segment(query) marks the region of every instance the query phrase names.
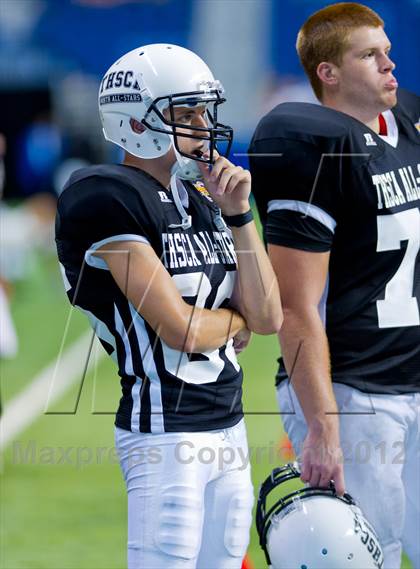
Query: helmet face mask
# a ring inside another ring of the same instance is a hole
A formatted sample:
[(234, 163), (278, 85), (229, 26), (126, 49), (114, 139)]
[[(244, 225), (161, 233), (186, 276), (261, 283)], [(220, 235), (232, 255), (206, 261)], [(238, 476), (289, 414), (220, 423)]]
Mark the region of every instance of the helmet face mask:
[[(102, 80), (99, 95), (99, 109), (105, 138), (121, 147), (132, 155), (146, 159), (160, 158), (173, 148), (177, 162), (173, 168), (182, 177), (197, 177), (200, 173), (197, 162), (214, 163), (215, 151), (226, 156), (232, 146), (233, 132), (231, 128), (218, 122), (218, 106), (224, 102), (222, 85), (214, 77), (207, 65), (194, 53), (184, 48), (168, 44), (151, 44), (133, 50), (123, 56), (109, 68)], [(176, 109), (183, 107), (197, 108), (206, 105), (207, 124), (184, 124), (176, 120)], [(206, 147), (204, 152), (190, 151), (181, 143), (181, 139), (202, 141)], [(131, 128), (133, 119), (144, 126), (144, 130)], [(224, 152), (221, 145), (225, 145)]]
[(267, 498), (274, 489), (284, 488), (286, 482), (301, 478), (297, 465), (289, 465), (275, 469), (263, 483), (260, 489), (256, 517), (256, 524), (260, 539), (260, 544), (265, 553), (268, 564), (274, 569), (339, 569), (349, 568), (380, 569), (383, 564), (383, 553), (375, 532), (349, 493), (342, 496), (337, 495), (333, 484), (328, 488), (311, 487), (307, 486), (282, 495), (271, 507), (267, 507)]
[[(218, 106), (227, 100), (221, 96), (222, 88), (214, 88), (207, 91), (200, 91), (181, 93), (159, 97), (152, 102), (142, 122), (146, 127), (152, 131), (167, 134), (173, 137), (173, 143), (176, 150), (180, 155), (190, 159), (210, 164), (214, 163), (214, 151), (226, 156), (229, 154), (233, 140), (233, 131), (231, 127), (218, 122)], [(176, 120), (175, 112), (176, 108), (193, 108), (206, 105), (207, 126), (187, 125)], [(202, 141), (206, 143), (209, 154), (205, 157), (197, 153), (188, 153), (181, 149), (178, 139), (180, 137)], [(158, 127), (149, 120), (152, 113), (156, 114), (162, 124), (168, 128)], [(169, 115), (168, 119), (161, 109), (167, 109)], [(223, 142), (226, 146), (223, 151), (220, 146)]]

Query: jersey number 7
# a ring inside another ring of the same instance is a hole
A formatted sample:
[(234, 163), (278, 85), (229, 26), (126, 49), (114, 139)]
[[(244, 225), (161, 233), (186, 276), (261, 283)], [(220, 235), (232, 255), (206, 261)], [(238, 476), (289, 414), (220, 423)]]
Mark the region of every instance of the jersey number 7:
[(416, 260), (419, 252), (420, 244), (420, 210), (416, 208), (389, 215), (382, 215), (377, 217), (377, 232), (378, 236), (377, 251), (381, 252), (400, 249), (402, 241), (407, 241), (406, 252), (398, 269), (385, 287), (385, 298), (376, 302), (377, 307), (379, 328), (403, 327), (420, 325), (420, 313), (417, 298), (413, 296), (413, 292)]

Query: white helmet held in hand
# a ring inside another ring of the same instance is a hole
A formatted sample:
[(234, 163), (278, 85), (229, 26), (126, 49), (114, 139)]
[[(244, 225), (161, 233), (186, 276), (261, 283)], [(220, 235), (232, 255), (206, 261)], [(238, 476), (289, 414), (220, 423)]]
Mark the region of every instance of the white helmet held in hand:
[(267, 497), (278, 487), (288, 481), (300, 478), (300, 473), (296, 465), (289, 465), (274, 470), (261, 486), (258, 500), (256, 520), (261, 546), (265, 553), (268, 564), (274, 569), (380, 569), (383, 564), (383, 553), (376, 533), (350, 495), (346, 494), (342, 497), (337, 495), (333, 483), (328, 489), (307, 486), (279, 497), (271, 506), (267, 508)]
[[(146, 159), (158, 158), (166, 154), (173, 145), (177, 161), (178, 177), (193, 179), (199, 172), (195, 161), (214, 163), (214, 149), (227, 156), (231, 146), (233, 136), (231, 127), (220, 124), (217, 119), (218, 105), (224, 102), (222, 85), (214, 77), (207, 65), (195, 54), (189, 50), (175, 45), (165, 44), (151, 44), (133, 50), (123, 56), (109, 68), (102, 80), (99, 92), (99, 110), (105, 138), (121, 147), (131, 154)], [(175, 123), (174, 108), (188, 106), (193, 107), (206, 104), (208, 127), (201, 127)], [(180, 150), (177, 139), (181, 136), (204, 141), (209, 151), (209, 156), (204, 157), (200, 154), (186, 154)], [(142, 125), (144, 132), (135, 132), (131, 124), (133, 119)], [(227, 147), (224, 153), (219, 150), (217, 144), (225, 141)], [(192, 133), (177, 133), (175, 128), (181, 128)], [(169, 117), (162, 112), (168, 110)]]

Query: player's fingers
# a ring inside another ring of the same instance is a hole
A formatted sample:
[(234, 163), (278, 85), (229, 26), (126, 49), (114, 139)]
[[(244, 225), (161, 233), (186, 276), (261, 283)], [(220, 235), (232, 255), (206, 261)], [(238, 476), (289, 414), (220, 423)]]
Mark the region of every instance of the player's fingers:
[(224, 192), (229, 194), (233, 192), (237, 186), (243, 183), (251, 181), (250, 174), (248, 171), (239, 166), (237, 166), (232, 177), (229, 181)]
[(328, 488), (333, 477), (331, 470), (332, 469), (325, 466), (322, 468), (320, 473), (319, 486), (323, 488)]
[(337, 466), (337, 467), (333, 477), (334, 482), (336, 491), (338, 495), (342, 496), (345, 492), (345, 484), (344, 473), (342, 465)]
[(219, 179), (217, 183), (217, 193), (221, 195), (225, 193), (228, 185), (231, 179), (235, 172), (235, 168), (225, 168), (221, 173), (219, 177)]
[[(205, 182), (209, 183), (213, 180), (212, 175), (213, 170), (214, 172), (214, 164), (205, 163), (205, 162), (198, 161), (198, 166), (201, 173), (203, 177)], [(203, 153), (202, 157), (208, 160), (210, 156), (210, 153), (211, 152), (207, 151)], [(219, 157), (218, 153), (214, 152), (215, 159)]]
[(308, 457), (303, 456), (302, 460), (301, 469), (301, 480), (306, 483), (310, 481), (311, 475), (311, 466)]
[(230, 166), (230, 162), (225, 158), (219, 156), (212, 166), (211, 170), (210, 179), (213, 182), (217, 182), (218, 178), (219, 179), (222, 172), (223, 171)]
[(229, 172), (230, 176), (226, 183), (226, 185), (224, 189), (224, 193), (227, 194), (231, 194), (239, 183), (240, 183), (241, 179), (241, 173), (243, 172), (243, 168), (239, 166), (235, 166), (234, 168), (229, 168), (229, 170), (225, 170), (225, 172)]
[(309, 482), (310, 486), (315, 487), (319, 486), (320, 484), (321, 475), (320, 468), (317, 466), (312, 465), (311, 474), (311, 476)]
[(240, 166), (233, 166), (229, 169), (225, 170), (225, 172), (229, 172), (230, 178), (227, 183), (225, 189), (224, 188), (225, 193), (229, 193), (233, 192), (238, 185), (244, 182), (249, 181), (249, 183), (251, 179), (249, 171), (245, 170)]

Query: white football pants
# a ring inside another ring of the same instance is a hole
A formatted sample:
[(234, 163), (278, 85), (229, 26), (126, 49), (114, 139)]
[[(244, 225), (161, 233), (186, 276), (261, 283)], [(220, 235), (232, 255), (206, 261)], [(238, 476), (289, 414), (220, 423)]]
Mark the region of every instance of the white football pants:
[[(333, 384), (340, 415), (340, 432), (344, 461), (346, 489), (355, 499), (378, 534), (384, 553), (384, 569), (399, 569), (401, 564), (401, 549), (405, 550), (415, 569), (420, 569), (420, 393), (404, 395), (387, 395), (367, 394), (343, 384)], [(284, 425), (298, 457), (306, 434), (306, 423), (294, 390), (288, 381), (283, 381), (276, 392)]]
[(252, 520), (253, 490), (251, 480), (245, 424), (242, 419), (236, 426), (224, 430), (190, 433), (167, 433), (158, 435), (135, 433), (115, 428), (116, 445), (128, 493), (128, 569), (240, 569), (249, 541), (249, 532)]

